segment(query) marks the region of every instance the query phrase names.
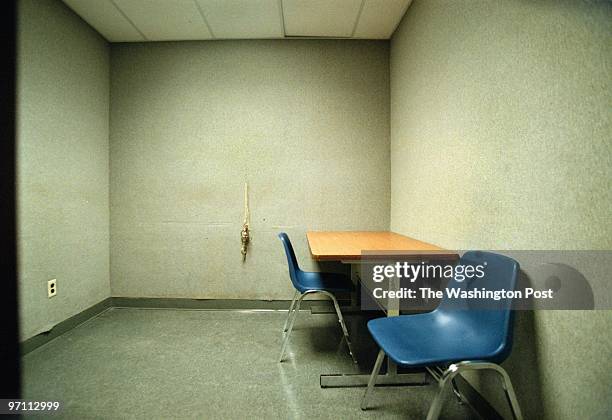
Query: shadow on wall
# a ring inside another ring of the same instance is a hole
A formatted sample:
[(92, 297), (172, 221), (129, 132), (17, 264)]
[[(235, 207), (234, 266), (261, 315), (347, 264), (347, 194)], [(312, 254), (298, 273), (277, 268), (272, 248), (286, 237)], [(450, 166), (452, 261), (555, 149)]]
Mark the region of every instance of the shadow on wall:
[[(541, 391), (541, 368), (536, 347), (537, 347), (537, 332), (535, 326), (535, 312), (530, 310), (516, 311), (515, 316), (514, 343), (513, 351), (511, 355), (504, 365), (510, 376), (516, 391), (522, 410), (524, 418), (540, 418), (544, 416), (542, 400), (543, 398)], [(512, 417), (509, 409), (504, 415)]]
[[(540, 418), (544, 417), (541, 388), (540, 364), (537, 351), (537, 332), (535, 326), (535, 314), (533, 310), (516, 310), (515, 314), (513, 346), (511, 355), (503, 364), (509, 375), (515, 390), (524, 419)], [(504, 418), (513, 418), (498, 377), (494, 372), (480, 372), (478, 377), (469, 376), (470, 382), (478, 384), (477, 388)], [(518, 281), (519, 288), (526, 284), (531, 284), (529, 277), (521, 270)]]

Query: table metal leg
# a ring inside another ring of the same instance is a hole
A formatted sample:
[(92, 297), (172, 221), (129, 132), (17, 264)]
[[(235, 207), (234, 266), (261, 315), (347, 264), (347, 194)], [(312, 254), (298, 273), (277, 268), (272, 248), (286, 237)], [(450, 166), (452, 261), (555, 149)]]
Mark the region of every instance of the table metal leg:
[[(427, 384), (427, 375), (425, 371), (421, 372), (399, 373), (397, 364), (387, 358), (387, 372), (384, 374), (379, 374), (376, 378), (376, 385), (420, 385)], [(354, 387), (367, 386), (371, 375), (369, 374), (322, 374), (320, 377), (320, 385), (322, 388), (343, 387)], [(399, 316), (399, 299), (388, 300), (387, 316)], [(359, 264), (351, 264), (351, 276), (354, 282), (359, 282)], [(398, 289), (398, 285), (394, 282), (389, 287)], [(358, 307), (361, 302), (357, 302)], [(342, 309), (344, 313), (347, 309)]]
[[(370, 378), (370, 374), (322, 374), (320, 377), (320, 386), (323, 388), (346, 387), (366, 387)], [(425, 372), (401, 373), (388, 373), (384, 374), (379, 374), (376, 379), (376, 385), (422, 385), (427, 384), (427, 377)]]
[[(377, 374), (375, 384), (378, 385), (424, 385), (428, 383), (426, 372), (399, 373), (397, 364), (387, 357), (387, 370), (385, 374)], [(322, 374), (320, 377), (320, 386), (323, 388), (346, 387), (356, 387), (367, 386), (371, 375), (369, 374)]]

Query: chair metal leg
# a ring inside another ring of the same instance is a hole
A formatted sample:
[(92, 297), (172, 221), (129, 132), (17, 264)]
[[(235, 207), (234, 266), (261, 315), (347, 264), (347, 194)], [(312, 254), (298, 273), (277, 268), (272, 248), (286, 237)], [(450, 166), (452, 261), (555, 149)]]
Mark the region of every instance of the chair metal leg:
[(352, 348), (348, 331), (342, 314), (337, 300), (333, 294), (326, 292), (322, 292), (331, 298), (333, 302), (345, 339), (348, 347), (349, 353), (352, 358), (354, 363), (358, 363)]
[(522, 415), (518, 401), (507, 372), (499, 365), (489, 362), (480, 362), (464, 361), (449, 366), (439, 378), (439, 389), (430, 408), (427, 416), (427, 420), (437, 420), (442, 408), (444, 393), (449, 382), (453, 382), (455, 376), (464, 371), (471, 370), (494, 370), (502, 377), (502, 384), (511, 408), (513, 415), (516, 420), (522, 420)]
[[(290, 316), (289, 321), (289, 325), (290, 326), (296, 317), (297, 317), (298, 309), (297, 300), (292, 313)], [(286, 331), (282, 332), (284, 333), (288, 332)], [(286, 328), (289, 330), (289, 327)]]
[[(285, 324), (284, 331), (286, 328), (286, 334), (283, 341), (279, 358), (279, 362), (282, 362), (286, 347), (295, 321), (299, 312), (300, 306), (303, 299), (307, 294), (316, 293), (320, 293), (324, 294), (332, 299), (346, 342), (351, 356), (354, 362), (357, 363), (350, 340), (347, 328), (338, 303), (334, 295), (327, 291), (315, 290), (307, 290), (297, 297), (297, 295), (294, 297), (295, 305), (293, 312), (289, 314)], [(291, 304), (290, 311), (294, 304)], [(295, 297), (298, 299), (295, 302)], [(287, 321), (289, 325), (287, 328)]]
[(384, 351), (381, 349), (379, 352), (372, 371), (366, 390), (362, 399), (361, 406), (361, 410), (367, 410), (367, 405), (368, 399), (372, 392), (378, 375), (382, 365), (385, 355)]
[(282, 362), (286, 347), (287, 346), (292, 329), (300, 309), (301, 302), (308, 292), (301, 294), (296, 303), (293, 315), (291, 318), (288, 329), (283, 341), (279, 358), (279, 362)]
[(452, 389), (458, 403), (461, 404), (464, 402), (463, 397), (459, 390), (456, 382), (455, 379), (452, 379), (451, 382)]
[(289, 308), (285, 323), (284, 322), (283, 332), (287, 332), (287, 327), (293, 311), (295, 303), (300, 293), (296, 290), (295, 292)]
[(438, 384), (438, 391), (431, 405), (427, 415), (426, 420), (437, 420), (441, 411), (445, 392), (447, 385), (449, 381), (454, 376), (453, 372), (447, 375), (448, 369), (441, 378)]
[(502, 385), (504, 389), (506, 396), (512, 411), (513, 415), (516, 420), (522, 420), (522, 414), (515, 392), (508, 374), (501, 366), (498, 366), (497, 372), (499, 373), (502, 378)]

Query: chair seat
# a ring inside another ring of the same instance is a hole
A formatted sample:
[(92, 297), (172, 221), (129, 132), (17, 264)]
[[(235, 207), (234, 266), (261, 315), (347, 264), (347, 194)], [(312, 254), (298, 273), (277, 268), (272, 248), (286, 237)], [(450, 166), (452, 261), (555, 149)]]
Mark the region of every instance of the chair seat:
[(308, 290), (324, 290), (332, 293), (341, 292), (350, 292), (354, 290), (353, 284), (349, 277), (342, 274), (334, 273), (308, 272), (300, 271), (298, 277), (299, 285), (298, 290), (302, 293)]
[(368, 322), (368, 328), (373, 338), (388, 357), (399, 365), (409, 367), (439, 365), (465, 360), (475, 360), (502, 361), (508, 350), (504, 348), (503, 341), (486, 334), (487, 328), (483, 326), (477, 331), (470, 322), (462, 322), (461, 310), (452, 315), (435, 311), (430, 313), (373, 319)]

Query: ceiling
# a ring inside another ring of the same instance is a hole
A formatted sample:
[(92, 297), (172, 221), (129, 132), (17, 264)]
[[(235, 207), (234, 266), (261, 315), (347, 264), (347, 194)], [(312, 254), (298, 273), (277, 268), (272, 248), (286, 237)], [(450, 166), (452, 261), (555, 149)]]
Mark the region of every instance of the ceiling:
[(247, 39), (310, 37), (350, 38), (361, 39), (389, 39), (410, 5), (411, 0), (62, 0), (110, 42), (132, 42), (186, 40)]

